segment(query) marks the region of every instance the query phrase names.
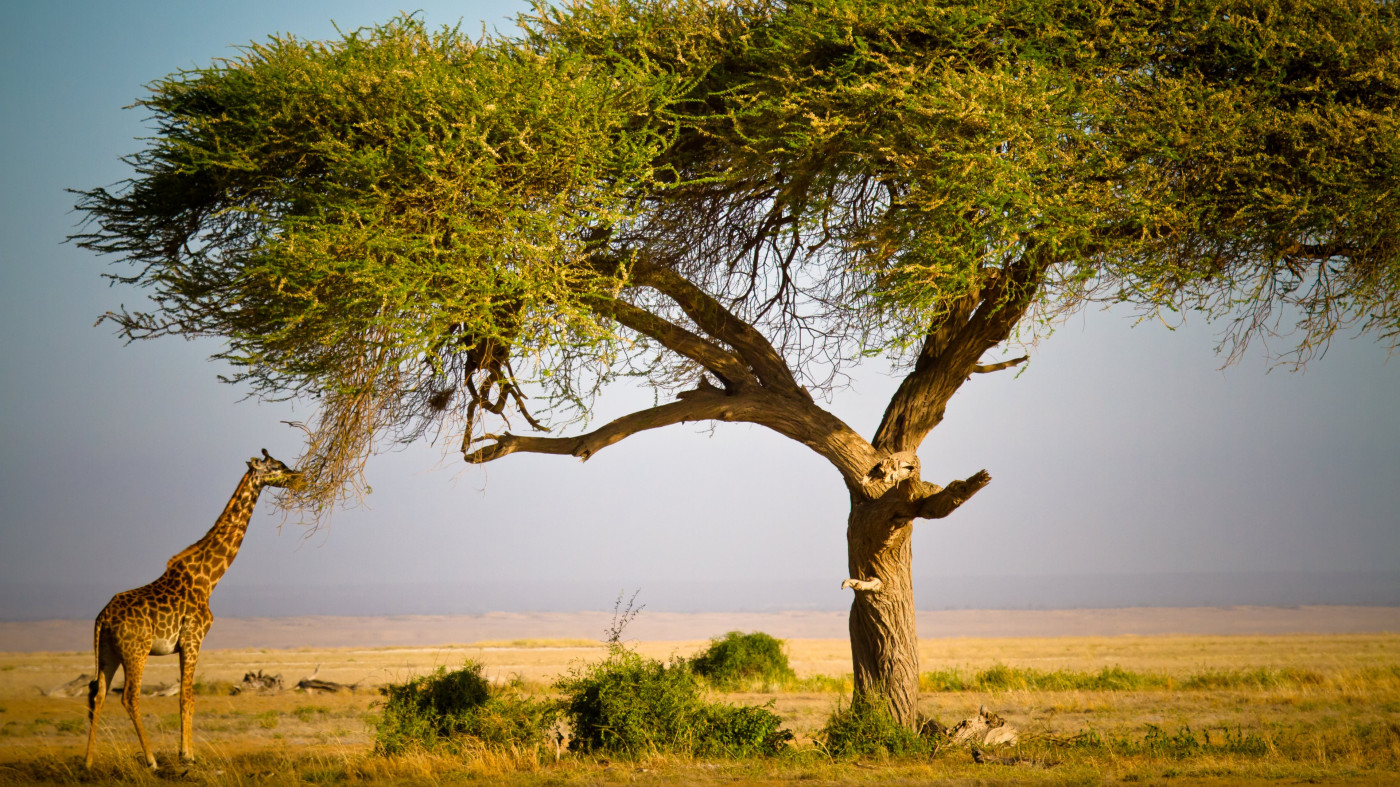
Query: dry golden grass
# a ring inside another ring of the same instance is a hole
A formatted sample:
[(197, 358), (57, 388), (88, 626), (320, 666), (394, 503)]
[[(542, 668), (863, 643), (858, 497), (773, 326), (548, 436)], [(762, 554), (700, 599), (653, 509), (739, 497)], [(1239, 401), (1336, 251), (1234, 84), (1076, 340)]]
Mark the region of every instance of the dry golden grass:
[[(971, 714), (983, 703), (1023, 730), (1023, 743), (996, 763), (976, 764), (967, 749), (945, 750), (929, 761), (832, 762), (810, 743), (841, 696), (829, 690), (727, 695), (733, 702), (773, 702), (799, 740), (793, 754), (772, 760), (703, 763), (670, 756), (636, 762), (489, 750), (456, 757), (427, 753), (390, 758), (372, 755), (375, 687), (476, 658), (500, 681), (516, 676), (542, 688), (572, 664), (603, 657), (603, 647), (578, 640), (493, 641), (436, 648), (209, 650), (201, 658), (200, 679), (204, 684), (237, 683), (248, 670), (280, 673), (288, 686), (318, 670), (318, 678), (361, 685), (355, 693), (205, 695), (196, 700), (196, 766), (177, 765), (178, 697), (143, 697), (142, 710), (162, 770), (152, 774), (139, 765), (134, 731), (115, 696), (108, 702), (101, 722), (97, 766), (90, 775), (80, 767), (86, 732), (84, 697), (43, 697), (40, 693), (93, 670), (90, 653), (0, 654), (0, 781), (18, 783), (79, 781), (141, 784), (180, 780), (225, 784), (281, 784), (363, 782), (413, 784), (481, 780), (522, 784), (667, 783), (921, 783), (936, 779), (958, 782), (1090, 783), (1107, 780), (1153, 782), (1342, 781), (1379, 784), (1400, 782), (1400, 634), (1334, 636), (1134, 637), (923, 641), (922, 668), (972, 676), (997, 664), (1033, 670), (1091, 673), (1109, 666), (1170, 679), (1140, 690), (1022, 690), (925, 692), (920, 701), (924, 713), (950, 723)], [(849, 673), (848, 644), (838, 640), (790, 640), (789, 653), (800, 679)], [(651, 656), (690, 655), (706, 644), (698, 641), (638, 643), (637, 650)], [(151, 659), (147, 684), (174, 681), (176, 659)], [(1278, 678), (1265, 685), (1245, 679), (1260, 667)]]

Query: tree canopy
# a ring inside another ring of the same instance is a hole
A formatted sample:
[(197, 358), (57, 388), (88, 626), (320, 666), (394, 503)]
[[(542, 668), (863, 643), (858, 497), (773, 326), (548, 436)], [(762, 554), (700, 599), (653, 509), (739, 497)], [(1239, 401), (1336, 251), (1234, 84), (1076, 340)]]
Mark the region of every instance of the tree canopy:
[[(295, 503), (323, 509), (356, 484), (365, 457), (385, 439), (415, 439), (431, 429), (462, 435), (468, 461), (486, 461), (520, 449), (586, 456), (638, 429), (695, 419), (753, 420), (808, 444), (839, 467), (848, 485), (879, 497), (877, 464), (915, 450), (968, 374), (1012, 365), (983, 354), (1087, 302), (1126, 301), (1147, 313), (1193, 309), (1224, 320), (1230, 354), (1260, 335), (1285, 337), (1281, 358), (1301, 363), (1343, 329), (1400, 341), (1400, 6), (1379, 0), (966, 0), (934, 4), (828, 0), (590, 0), (555, 7), (539, 2), (514, 34), (473, 38), (406, 16), (326, 42), (277, 37), (245, 47), (240, 56), (158, 80), (140, 103), (156, 124), (126, 183), (79, 193), (89, 224), (76, 241), (134, 264), (119, 280), (149, 288), (152, 306), (110, 314), (128, 339), (170, 335), (220, 337), (241, 381), (263, 397), (314, 396), (321, 407), (302, 466), (309, 482)], [(873, 440), (855, 447), (825, 440), (825, 411), (786, 412), (773, 401), (808, 401), (852, 360), (887, 355), (907, 374)], [(494, 434), (496, 420), (517, 416), (539, 430), (583, 415), (602, 384), (633, 374), (680, 398), (575, 439)]]

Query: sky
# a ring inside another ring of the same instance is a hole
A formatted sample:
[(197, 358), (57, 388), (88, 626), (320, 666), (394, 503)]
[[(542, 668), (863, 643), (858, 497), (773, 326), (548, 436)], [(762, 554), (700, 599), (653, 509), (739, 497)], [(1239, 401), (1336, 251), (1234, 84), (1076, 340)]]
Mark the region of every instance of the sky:
[[(1301, 374), (1268, 367), (1260, 347), (1228, 369), (1214, 352), (1219, 326), (1141, 324), (1120, 311), (1089, 311), (1074, 316), (1038, 347), (1024, 371), (977, 376), (953, 399), (945, 422), (920, 450), (926, 480), (942, 483), (987, 468), (994, 482), (949, 519), (916, 523), (914, 567), (919, 607), (1276, 603), (1400, 603), (1400, 363), (1372, 338), (1341, 337)], [(78, 220), (69, 190), (113, 184), (130, 174), (120, 158), (139, 149), (147, 118), (128, 106), (164, 74), (237, 54), (233, 47), (280, 31), (317, 39), (390, 18), (402, 7), (384, 2), (49, 2), (0, 4), (0, 561), (0, 619), (91, 618), (113, 593), (154, 580), (168, 558), (208, 530), (259, 449), (291, 462), (302, 434), (279, 422), (312, 417), (305, 403), (262, 403), (219, 381), (218, 342), (168, 339), (125, 345), (96, 317), (144, 295), (101, 278), (122, 268), (63, 242)], [(674, 427), (633, 436), (582, 464), (567, 457), (515, 455), (483, 467), (466, 467), (448, 445), (420, 444), (379, 454), (370, 462), (368, 505), (338, 513), (315, 533), (261, 503), (238, 559), (213, 597), (219, 615), (458, 613), (534, 609), (607, 609), (624, 589), (654, 609), (844, 609), (846, 494), (835, 471), (808, 449), (756, 426)], [(868, 437), (897, 382), (874, 363), (831, 399), (832, 411)], [(522, 3), (416, 1), (427, 23), (509, 28)], [(650, 403), (650, 394), (624, 389), (603, 400), (602, 417)]]

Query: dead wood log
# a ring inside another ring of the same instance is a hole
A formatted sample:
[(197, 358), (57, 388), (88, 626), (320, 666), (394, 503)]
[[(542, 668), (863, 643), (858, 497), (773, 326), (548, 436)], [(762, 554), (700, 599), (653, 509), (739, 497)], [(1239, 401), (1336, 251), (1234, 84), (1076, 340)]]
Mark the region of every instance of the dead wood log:
[(321, 692), (330, 693), (345, 691), (354, 692), (359, 684), (348, 684), (318, 679), (319, 666), (318, 664), (312, 675), (299, 681), (295, 687), (296, 690), (313, 693)]
[(1006, 723), (1000, 716), (989, 711), (984, 706), (979, 708), (978, 715), (960, 721), (947, 731), (951, 743), (958, 745), (967, 744), (991, 746), (1016, 743), (1020, 736), (1015, 727)]
[(80, 696), (85, 696), (89, 690), (89, 685), (94, 678), (85, 673), (71, 681), (51, 689), (46, 690), (39, 688), (40, 693), (44, 696), (62, 698)]
[[(43, 696), (60, 698), (77, 697), (87, 697), (93, 678), (84, 672), (78, 677), (66, 683), (48, 690), (38, 688)], [(172, 684), (144, 684), (141, 692), (143, 696), (172, 696), (179, 693), (179, 683)], [(108, 688), (108, 694), (121, 693), (124, 689), (124, 684), (111, 683)]]
[(282, 675), (269, 675), (260, 669), (245, 673), (241, 682), (234, 690), (235, 694), (246, 692), (267, 693), (274, 693), (284, 689)]
[[(174, 696), (179, 693), (180, 687), (178, 683), (161, 683), (159, 684), (144, 684), (141, 689), (142, 696)], [(124, 684), (109, 685), (109, 694), (121, 694), (124, 690)], [(86, 695), (86, 688), (82, 694)]]

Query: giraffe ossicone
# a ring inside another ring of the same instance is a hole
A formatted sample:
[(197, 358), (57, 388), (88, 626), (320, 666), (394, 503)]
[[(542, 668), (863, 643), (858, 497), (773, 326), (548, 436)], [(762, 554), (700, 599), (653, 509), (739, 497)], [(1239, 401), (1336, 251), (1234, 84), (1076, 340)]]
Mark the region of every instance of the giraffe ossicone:
[(237, 554), (262, 487), (294, 488), (301, 483), (301, 475), (273, 457), (263, 448), (262, 457), (248, 460), (247, 470), (214, 526), (199, 540), (170, 559), (162, 576), (150, 584), (115, 595), (95, 619), (94, 644), (97, 673), (90, 685), (88, 701), (90, 725), (85, 761), (86, 768), (92, 766), (99, 716), (118, 665), (124, 669), (125, 684), (121, 700), (134, 725), (147, 765), (157, 767), (140, 719), (139, 704), (142, 674), (148, 655), (180, 654), (181, 761), (193, 760), (192, 736), (194, 673), (200, 646), (214, 619), (209, 607), (209, 596)]

